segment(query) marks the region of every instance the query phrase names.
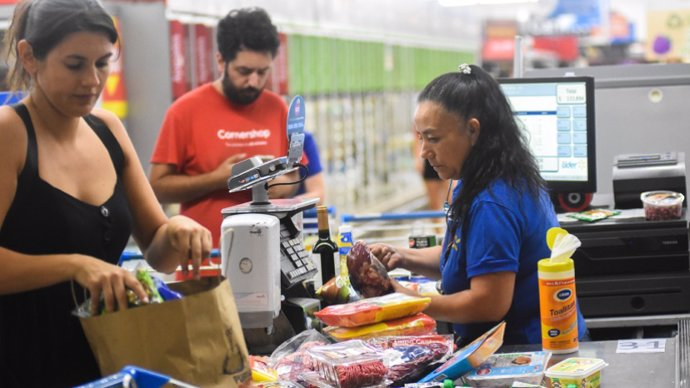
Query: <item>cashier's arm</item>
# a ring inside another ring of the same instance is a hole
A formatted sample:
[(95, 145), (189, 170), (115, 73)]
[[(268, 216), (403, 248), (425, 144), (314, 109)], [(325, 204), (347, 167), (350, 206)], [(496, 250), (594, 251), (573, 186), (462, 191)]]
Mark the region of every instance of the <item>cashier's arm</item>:
[(403, 268), (415, 273), (425, 276), (432, 279), (440, 279), (441, 275), (439, 271), (440, 265), (440, 255), (442, 250), (441, 246), (418, 249), (401, 248), (392, 246), (388, 244), (379, 243), (370, 245), (371, 252), (387, 267), (388, 271), (397, 268)]
[(437, 320), (455, 323), (494, 322), (502, 320), (507, 313), (512, 303), (515, 278), (515, 272), (497, 272), (474, 277), (470, 282), (470, 288), (453, 294), (432, 296), (430, 305), (424, 312)]

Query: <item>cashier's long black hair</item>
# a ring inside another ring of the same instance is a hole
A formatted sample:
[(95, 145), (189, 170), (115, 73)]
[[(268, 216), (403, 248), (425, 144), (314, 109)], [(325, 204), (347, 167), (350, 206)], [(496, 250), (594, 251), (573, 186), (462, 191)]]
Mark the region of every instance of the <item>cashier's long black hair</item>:
[(118, 34), (112, 18), (98, 0), (23, 0), (16, 5), (10, 27), (5, 37), (6, 54), (10, 62), (14, 62), (7, 75), (7, 84), (12, 91), (29, 89), (31, 77), (16, 58), (18, 54), (17, 43), (22, 40), (26, 40), (31, 46), (34, 57), (39, 60), (45, 59), (49, 52), (69, 35), (78, 32), (103, 32), (114, 45), (118, 40)]
[(538, 166), (528, 147), (528, 143), (514, 117), (509, 103), (495, 79), (488, 73), (475, 65), (462, 65), (461, 70), (441, 75), (429, 83), (418, 97), (418, 102), (430, 101), (439, 104), (446, 110), (459, 116), (463, 122), (475, 117), (480, 123), (480, 133), (461, 169), (462, 186), (458, 196), (453, 201), (450, 209), (451, 229), (450, 236), (454, 236), (460, 223), (463, 225), (463, 242), (469, 221), (469, 210), (475, 197), (497, 179), (503, 179), (512, 187), (521, 192), (527, 192), (536, 197), (545, 184), (539, 173)]

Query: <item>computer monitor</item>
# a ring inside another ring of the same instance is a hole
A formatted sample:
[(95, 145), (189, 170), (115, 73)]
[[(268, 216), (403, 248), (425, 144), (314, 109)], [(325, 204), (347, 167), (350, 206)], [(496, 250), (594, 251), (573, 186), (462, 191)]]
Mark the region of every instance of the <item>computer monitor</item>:
[(519, 126), (525, 130), (530, 148), (537, 161), (541, 174), (553, 194), (571, 193), (590, 194), (596, 191), (595, 121), (594, 88), (594, 79), (590, 77), (555, 77), (551, 78), (513, 78), (497, 79), (511, 105)]

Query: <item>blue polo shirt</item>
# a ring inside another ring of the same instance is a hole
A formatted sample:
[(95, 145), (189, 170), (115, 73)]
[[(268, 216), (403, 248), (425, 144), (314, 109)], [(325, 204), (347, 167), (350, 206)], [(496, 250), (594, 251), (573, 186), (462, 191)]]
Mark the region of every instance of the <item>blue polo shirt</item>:
[[(318, 174), (322, 172), (322, 166), (320, 161), (320, 157), (318, 147), (312, 134), (308, 132), (304, 132), (305, 135), (303, 152), (306, 154), (308, 161), (307, 165), (308, 171), (307, 177)], [(305, 194), (305, 187), (304, 182), (301, 182), (295, 195)]]
[[(534, 198), (531, 194), (518, 192), (501, 179), (493, 183), (475, 198), (469, 211), (470, 221), (465, 242), (461, 241), (461, 224), (452, 240), (449, 235), (453, 220), (449, 220), (441, 258), (442, 289), (445, 295), (469, 289), (471, 278), (490, 273), (509, 271), (516, 273), (515, 287), (512, 305), (504, 318), (506, 325), (503, 344), (534, 344), (541, 343), (537, 263), (540, 259), (550, 257), (550, 250), (546, 244), (546, 233), (549, 228), (559, 225), (553, 206), (546, 192), (541, 192), (539, 198)], [(462, 343), (468, 343), (494, 326), (497, 322), (454, 324), (454, 330), (461, 338)], [(580, 339), (586, 334), (586, 324), (578, 307), (578, 329)], [(462, 182), (454, 189), (454, 198), (458, 195)]]

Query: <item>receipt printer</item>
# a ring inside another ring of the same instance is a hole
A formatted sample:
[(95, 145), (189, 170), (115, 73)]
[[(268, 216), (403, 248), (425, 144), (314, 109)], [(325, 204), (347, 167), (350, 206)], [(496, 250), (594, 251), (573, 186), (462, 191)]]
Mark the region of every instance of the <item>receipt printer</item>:
[[(685, 157), (685, 152), (667, 152), (663, 153), (635, 154), (626, 154), (615, 156), (612, 175), (615, 208), (622, 209), (642, 208), (642, 203), (640, 199), (640, 194), (645, 191), (662, 190), (676, 191), (686, 196)], [(687, 206), (684, 201), (683, 207)]]

